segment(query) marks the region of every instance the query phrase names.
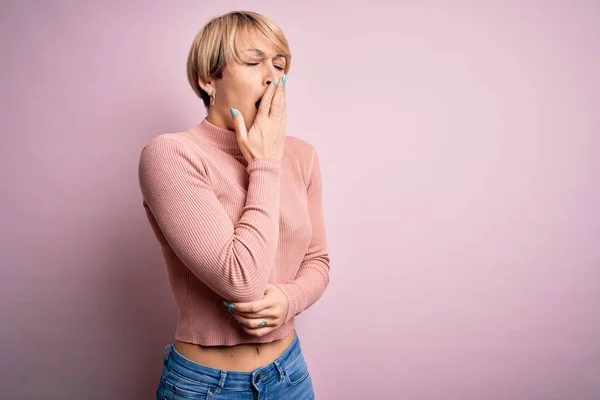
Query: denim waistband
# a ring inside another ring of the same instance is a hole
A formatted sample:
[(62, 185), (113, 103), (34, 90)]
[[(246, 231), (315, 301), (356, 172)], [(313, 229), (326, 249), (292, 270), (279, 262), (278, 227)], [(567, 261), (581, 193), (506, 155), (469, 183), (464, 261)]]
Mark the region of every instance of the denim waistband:
[(195, 381), (202, 384), (229, 390), (247, 390), (253, 388), (258, 390), (261, 387), (276, 379), (281, 380), (284, 378), (286, 367), (293, 363), (301, 353), (300, 341), (297, 334), (294, 331), (294, 338), (292, 342), (280, 356), (268, 365), (258, 368), (251, 372), (245, 372), (222, 370), (209, 367), (190, 360), (181, 355), (176, 349), (173, 343), (166, 346), (163, 355), (163, 362), (168, 368), (177, 374), (191, 381)]

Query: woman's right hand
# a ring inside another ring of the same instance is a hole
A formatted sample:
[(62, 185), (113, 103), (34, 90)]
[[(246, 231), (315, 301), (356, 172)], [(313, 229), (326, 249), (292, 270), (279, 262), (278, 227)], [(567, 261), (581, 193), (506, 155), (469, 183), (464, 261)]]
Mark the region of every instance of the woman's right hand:
[(256, 116), (253, 124), (249, 131), (247, 130), (244, 119), (241, 113), (235, 109), (231, 108), (231, 113), (233, 117), (238, 143), (243, 154), (248, 163), (257, 158), (269, 158), (279, 160), (283, 157), (283, 153), (285, 138), (286, 116), (285, 91), (284, 89), (286, 76), (281, 79), (279, 79), (269, 86), (263, 96)]

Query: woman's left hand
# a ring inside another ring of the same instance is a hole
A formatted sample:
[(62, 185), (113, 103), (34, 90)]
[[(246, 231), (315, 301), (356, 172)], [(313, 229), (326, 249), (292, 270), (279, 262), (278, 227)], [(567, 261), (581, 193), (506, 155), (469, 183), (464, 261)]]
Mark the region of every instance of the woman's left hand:
[(285, 294), (276, 286), (271, 284), (267, 284), (264, 297), (257, 301), (245, 303), (224, 303), (230, 310), (230, 312), (240, 325), (243, 330), (250, 335), (260, 337), (272, 332), (281, 326), (284, 322), (287, 315), (288, 307), (288, 300)]

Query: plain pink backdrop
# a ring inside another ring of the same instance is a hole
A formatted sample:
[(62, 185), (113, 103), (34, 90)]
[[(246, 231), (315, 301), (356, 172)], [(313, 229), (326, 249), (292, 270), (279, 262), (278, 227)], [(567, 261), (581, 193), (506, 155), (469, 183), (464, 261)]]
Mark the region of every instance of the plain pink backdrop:
[(0, 147), (1, 180), (0, 379), (3, 399), (150, 399), (158, 381), (163, 347), (172, 341), (176, 312), (166, 281), (160, 250), (144, 215), (137, 177), (138, 156), (145, 142), (160, 133), (186, 130), (204, 118), (204, 109), (186, 81), (185, 62), (193, 36), (209, 18), (234, 9), (252, 9), (273, 18), (286, 32), (294, 57), (288, 83), (289, 133), (315, 144), (322, 160), (325, 212), (331, 256), (331, 284), (321, 300), (298, 318), (299, 331), (319, 399), (498, 400), (590, 400), (600, 398), (600, 160), (600, 3), (593, 1), (306, 1), (293, 3), (270, 1), (195, 1), (96, 2), (56, 1), (3, 1), (0, 10), (1, 102), (2, 143)]

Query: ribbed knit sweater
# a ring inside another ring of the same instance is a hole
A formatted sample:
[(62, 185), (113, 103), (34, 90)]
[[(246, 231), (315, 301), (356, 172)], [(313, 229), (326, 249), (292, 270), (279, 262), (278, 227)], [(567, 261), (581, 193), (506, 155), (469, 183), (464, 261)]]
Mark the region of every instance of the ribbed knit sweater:
[[(152, 229), (160, 244), (166, 267), (168, 280), (179, 312), (175, 334), (176, 340), (208, 346), (272, 341), (286, 336), (295, 326), (295, 316), (308, 308), (320, 298), (329, 282), (329, 260), (322, 207), (321, 171), (318, 156), (313, 146), (297, 137), (286, 136), (282, 161), (268, 158), (257, 158), (247, 164), (237, 142), (236, 133), (216, 126), (204, 119), (200, 124), (184, 132), (162, 134), (149, 141), (142, 150), (139, 165), (139, 178), (144, 208)], [(259, 338), (246, 334), (223, 304), (223, 300), (231, 302), (249, 302), (263, 298), (267, 283), (275, 284), (285, 293), (289, 304), (285, 322), (279, 329)]]

